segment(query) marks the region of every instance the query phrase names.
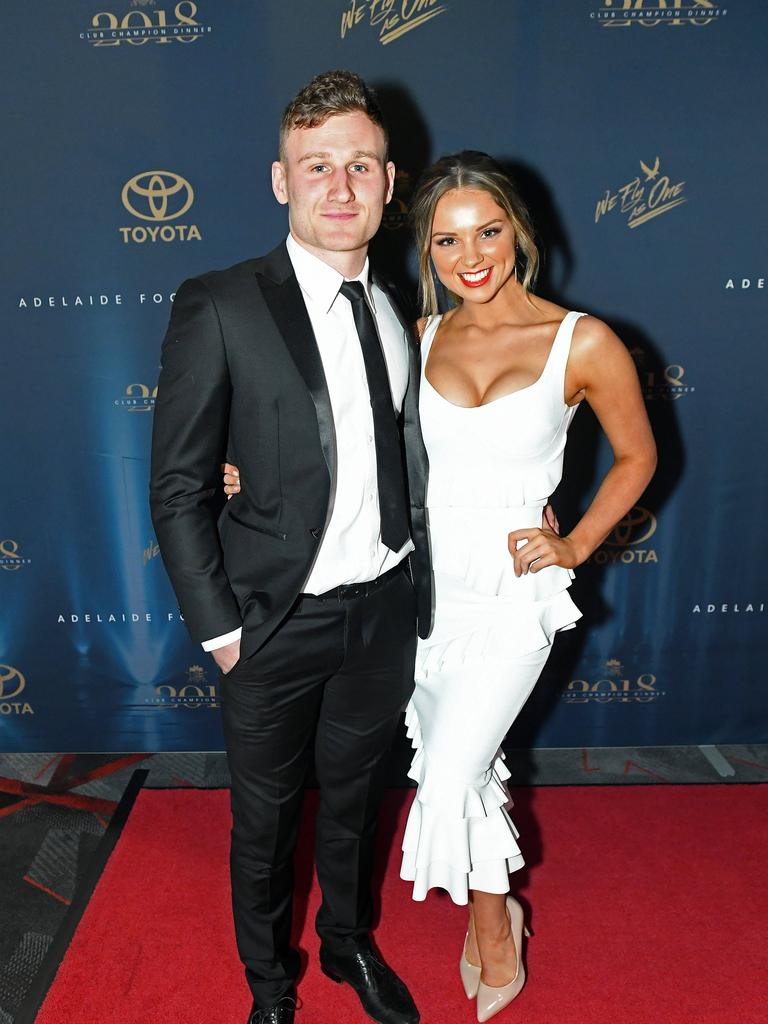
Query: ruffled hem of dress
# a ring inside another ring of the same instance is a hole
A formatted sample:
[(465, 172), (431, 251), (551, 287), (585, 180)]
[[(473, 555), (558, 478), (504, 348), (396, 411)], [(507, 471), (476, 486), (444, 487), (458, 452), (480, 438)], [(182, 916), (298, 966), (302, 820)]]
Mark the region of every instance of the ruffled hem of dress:
[(410, 811), (403, 841), (402, 879), (413, 882), (413, 900), (422, 901), (431, 888), (444, 888), (456, 904), (467, 904), (469, 889), (497, 893), (509, 892), (508, 874), (522, 867), (524, 863), (517, 841), (518, 833), (507, 812), (511, 802), (505, 783), (510, 775), (500, 751), (481, 786), (462, 783), (429, 766), (423, 746), (421, 729), (415, 707), (412, 700), (406, 710), (406, 728), (415, 752), (408, 776), (417, 783), (416, 797)]
[(442, 775), (428, 768), (417, 713), (412, 699), (406, 709), (405, 718), (406, 730), (415, 752), (408, 774), (409, 778), (417, 783), (417, 801), (449, 818), (462, 819), (488, 816), (496, 810), (509, 804), (510, 798), (505, 783), (511, 776), (504, 762), (504, 753), (500, 751), (481, 786), (458, 782), (453, 779), (446, 780)]
[(420, 642), (416, 663), (416, 679), (426, 679), (430, 674), (465, 665), (471, 662), (502, 661), (535, 651), (551, 644), (556, 633), (573, 628), (582, 615), (567, 590), (563, 590), (547, 601), (530, 604), (511, 602), (501, 607), (498, 614), (481, 626), (467, 619), (467, 631), (457, 635), (454, 629), (450, 629), (450, 635), (445, 639), (438, 619), (429, 638)]
[[(400, 876), (404, 880), (413, 883), (412, 898), (416, 901), (423, 901), (430, 889), (441, 888), (448, 892), (453, 902), (459, 905), (467, 905), (470, 890), (504, 894), (510, 891), (509, 874), (524, 867), (524, 860), (511, 830), (507, 829), (504, 849), (497, 858), (460, 864), (454, 859), (441, 858), (439, 853), (431, 854), (432, 838), (437, 830), (425, 823), (424, 809), (419, 805), (411, 814), (404, 844)], [(473, 846), (479, 845), (471, 834), (478, 819), (467, 819), (467, 838), (457, 837), (458, 841)]]

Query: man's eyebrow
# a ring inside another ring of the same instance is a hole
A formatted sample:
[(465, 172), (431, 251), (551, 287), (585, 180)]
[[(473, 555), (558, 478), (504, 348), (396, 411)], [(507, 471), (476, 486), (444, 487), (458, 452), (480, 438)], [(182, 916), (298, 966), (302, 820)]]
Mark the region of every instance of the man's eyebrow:
[(327, 159), (332, 155), (327, 152), (313, 152), (305, 155), (300, 158), (298, 162), (300, 163), (305, 161), (319, 159)]
[[(305, 162), (311, 160), (331, 160), (332, 154), (328, 152), (322, 152), (318, 151), (306, 154), (299, 159), (299, 163)], [(353, 155), (351, 159), (356, 160), (363, 158), (376, 161), (381, 163), (381, 156), (377, 153), (373, 151), (358, 150)]]

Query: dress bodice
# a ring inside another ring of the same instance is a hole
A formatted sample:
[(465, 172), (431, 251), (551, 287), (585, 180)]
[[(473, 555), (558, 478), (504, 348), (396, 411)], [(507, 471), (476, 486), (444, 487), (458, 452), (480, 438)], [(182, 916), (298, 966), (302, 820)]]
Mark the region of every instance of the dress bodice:
[(463, 408), (444, 399), (427, 380), (425, 370), (429, 353), (442, 317), (432, 317), (426, 325), (421, 346), (422, 383), (420, 390), (420, 409), (423, 435), (429, 458), (428, 508), (451, 507), (499, 507), (544, 506), (560, 481), (568, 427), (577, 408), (566, 405), (564, 398), (564, 377), (575, 323), (584, 313), (569, 312), (559, 326), (544, 368), (539, 378), (530, 385), (479, 407)]
[(425, 368), (441, 316), (429, 318), (421, 343), (420, 412), (422, 431), (430, 465), (426, 499), (434, 570), (462, 578), (470, 586), (483, 593), (512, 594), (524, 600), (542, 601), (569, 584), (573, 573), (555, 566), (517, 579), (507, 548), (507, 534), (514, 529), (541, 526), (543, 508), (561, 480), (567, 431), (576, 409), (565, 404), (564, 378), (575, 322), (585, 314), (569, 311), (560, 324), (541, 375), (533, 384), (478, 407), (465, 408), (449, 402), (426, 379)]

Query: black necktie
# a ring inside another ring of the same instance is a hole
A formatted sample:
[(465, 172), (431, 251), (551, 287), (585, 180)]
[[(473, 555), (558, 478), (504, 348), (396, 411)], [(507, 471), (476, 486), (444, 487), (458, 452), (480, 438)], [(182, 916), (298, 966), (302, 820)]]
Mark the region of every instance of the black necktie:
[(354, 320), (363, 355), (373, 417), (377, 467), (377, 475), (382, 543), (393, 551), (398, 551), (408, 540), (409, 530), (400, 436), (395, 416), (386, 364), (373, 317), (361, 281), (349, 281), (342, 284), (340, 291), (351, 303)]

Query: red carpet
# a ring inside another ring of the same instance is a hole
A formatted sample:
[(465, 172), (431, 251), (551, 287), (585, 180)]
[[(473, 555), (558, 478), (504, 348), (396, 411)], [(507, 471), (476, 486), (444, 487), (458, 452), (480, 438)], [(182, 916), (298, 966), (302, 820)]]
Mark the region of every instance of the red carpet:
[[(530, 866), (518, 876), (524, 904), (532, 906), (533, 937), (527, 951), (529, 982), (518, 1000), (497, 1018), (500, 1024), (755, 1024), (766, 1021), (768, 891), (768, 786), (719, 785), (558, 788), (519, 791), (514, 814)], [(233, 942), (227, 877), (228, 795), (221, 791), (142, 791), (38, 1017), (38, 1024), (245, 1024), (250, 1003)], [(422, 905), (410, 901), (409, 887), (398, 879), (398, 842), (382, 843), (382, 923), (376, 934), (383, 953), (407, 981), (422, 1012), (422, 1024), (450, 1024), (474, 1021), (474, 1005), (464, 1000), (456, 970), (466, 913), (435, 892)], [(351, 991), (326, 979), (317, 969), (313, 918), (318, 896), (309, 872), (307, 820), (297, 878), (302, 895), (296, 927), (310, 960), (299, 990), (304, 1003), (296, 1024), (349, 1024), (366, 1022)], [(411, 791), (389, 793), (381, 835), (401, 834)]]

